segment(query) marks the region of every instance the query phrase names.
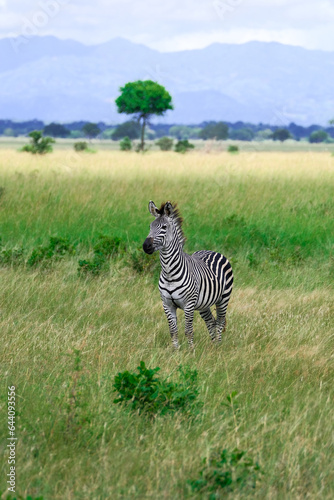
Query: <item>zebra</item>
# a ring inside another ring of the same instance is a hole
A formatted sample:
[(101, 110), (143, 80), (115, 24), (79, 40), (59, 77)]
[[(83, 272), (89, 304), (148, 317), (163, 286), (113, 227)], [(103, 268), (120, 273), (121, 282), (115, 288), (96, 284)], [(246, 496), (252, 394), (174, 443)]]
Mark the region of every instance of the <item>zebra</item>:
[[(159, 282), (159, 289), (165, 313), (168, 321), (172, 344), (175, 349), (179, 349), (177, 322), (177, 308), (183, 309), (185, 314), (185, 332), (190, 348), (194, 348), (193, 337), (193, 323), (194, 311), (198, 310), (205, 323), (212, 341), (221, 342), (221, 337), (226, 325), (226, 312), (233, 285), (233, 275), (232, 268), (226, 257), (216, 252), (204, 250), (198, 251), (190, 255), (183, 251), (185, 240), (182, 228), (182, 218), (176, 204), (167, 201), (158, 209), (153, 201), (149, 201), (149, 211), (155, 219), (150, 226), (150, 232), (143, 244), (143, 250), (148, 254), (152, 254), (156, 251), (160, 251), (161, 272)], [(216, 306), (216, 320), (209, 307), (214, 305)]]

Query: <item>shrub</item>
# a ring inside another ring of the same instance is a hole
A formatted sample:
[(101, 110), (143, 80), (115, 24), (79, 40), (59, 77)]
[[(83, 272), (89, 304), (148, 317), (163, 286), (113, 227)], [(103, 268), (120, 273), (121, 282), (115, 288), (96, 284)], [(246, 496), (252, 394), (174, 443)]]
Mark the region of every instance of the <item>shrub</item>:
[(124, 151), (128, 151), (132, 149), (132, 144), (131, 139), (127, 136), (120, 141), (120, 150)]
[(236, 145), (229, 145), (228, 148), (228, 152), (233, 153), (238, 153), (239, 151), (239, 147)]
[(253, 459), (247, 456), (245, 451), (236, 449), (231, 452), (225, 448), (223, 451), (212, 454), (207, 462), (206, 458), (203, 460), (204, 466), (200, 472), (200, 477), (196, 480), (187, 481), (193, 492), (199, 492), (202, 494), (211, 493), (210, 498), (215, 499), (220, 498), (225, 494), (241, 489), (250, 490), (254, 489), (262, 471), (258, 463), (253, 461)]
[(97, 242), (93, 248), (94, 252), (94, 256), (92, 260), (79, 260), (78, 265), (79, 265), (78, 270), (79, 275), (88, 275), (97, 276), (103, 271), (109, 270), (109, 260), (116, 255), (125, 251), (125, 245), (119, 238), (100, 235)]
[(173, 139), (169, 137), (165, 136), (166, 137), (161, 137), (160, 139), (156, 141), (156, 145), (159, 146), (162, 151), (168, 151), (172, 149), (173, 143)]
[[(18, 265), (24, 262), (24, 251), (23, 247), (13, 247), (15, 248), (10, 248), (0, 249), (0, 265), (5, 266)], [(1, 248), (1, 243), (0, 246)]]
[(142, 247), (133, 249), (128, 254), (129, 262), (134, 271), (140, 274), (149, 273), (149, 274), (153, 273), (155, 277), (159, 276), (161, 268), (159, 259), (158, 252), (156, 252), (152, 255), (148, 255), (144, 253)]
[(190, 149), (192, 149), (196, 147), (192, 144), (186, 139), (187, 140), (179, 140), (175, 146), (175, 152), (181, 153), (185, 153)]
[(56, 142), (53, 138), (49, 137), (43, 137), (42, 132), (40, 131), (33, 131), (28, 134), (31, 139), (30, 143), (22, 147), (20, 151), (25, 152), (29, 152), (33, 154), (45, 154), (53, 151), (51, 144)]
[(50, 264), (52, 260), (58, 260), (66, 254), (74, 254), (74, 247), (72, 246), (67, 238), (51, 237), (47, 246), (40, 246), (34, 249), (31, 254), (27, 261), (27, 265), (30, 267), (34, 267), (38, 265), (43, 263), (45, 265)]
[(191, 370), (188, 366), (184, 369), (180, 366), (179, 371), (181, 382), (178, 383), (170, 382), (164, 379), (159, 379), (156, 375), (160, 368), (148, 369), (142, 360), (137, 368), (138, 373), (126, 371), (118, 373), (114, 380), (113, 386), (118, 393), (118, 396), (113, 403), (126, 405), (132, 410), (147, 414), (152, 416), (180, 411), (190, 410), (196, 399), (198, 394), (197, 385), (197, 370)]
[(79, 141), (75, 143), (74, 144), (74, 150), (78, 152), (83, 151), (87, 151), (88, 149), (88, 145), (86, 141)]

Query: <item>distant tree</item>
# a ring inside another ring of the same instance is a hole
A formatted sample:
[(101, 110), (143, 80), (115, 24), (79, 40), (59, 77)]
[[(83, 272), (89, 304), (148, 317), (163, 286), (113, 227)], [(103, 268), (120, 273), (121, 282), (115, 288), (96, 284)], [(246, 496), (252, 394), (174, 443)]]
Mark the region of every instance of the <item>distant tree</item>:
[(231, 131), (229, 135), (230, 138), (235, 140), (248, 141), (252, 141), (255, 135), (254, 131), (252, 129), (248, 128), (239, 128), (241, 129), (231, 130)]
[(312, 132), (309, 138), (309, 142), (312, 143), (319, 143), (324, 142), (327, 140), (328, 140), (329, 135), (328, 134), (325, 130), (320, 130)]
[(184, 125), (175, 125), (169, 128), (169, 134), (179, 140), (183, 140), (188, 139), (192, 136), (193, 130), (192, 128)]
[(112, 137), (115, 130), (114, 126), (113, 128), (106, 128), (101, 134), (101, 138), (104, 139), (108, 139), (110, 140), (114, 138)]
[(162, 116), (167, 110), (172, 110), (173, 108), (171, 96), (165, 88), (157, 83), (150, 80), (130, 82), (120, 88), (121, 94), (115, 101), (119, 112), (120, 113), (132, 114), (136, 116), (138, 123), (141, 123), (141, 142), (139, 148), (143, 151), (145, 146), (144, 142), (145, 132), (145, 127), (152, 115)]
[(131, 139), (138, 139), (140, 136), (141, 129), (140, 124), (136, 121), (132, 120), (123, 123), (117, 126), (117, 127), (112, 134), (112, 139), (114, 140), (118, 140), (123, 138), (127, 136)]
[(173, 139), (169, 137), (165, 136), (167, 137), (161, 137), (161, 138), (157, 140), (155, 144), (163, 151), (168, 151), (172, 149), (173, 143)]
[(100, 133), (101, 131), (97, 124), (93, 123), (86, 123), (82, 128), (84, 135), (90, 139), (97, 137)]
[(264, 140), (271, 139), (273, 134), (273, 132), (271, 129), (267, 128), (268, 129), (261, 130), (257, 132), (255, 137), (257, 141), (258, 140)]
[(53, 151), (51, 144), (56, 142), (52, 137), (43, 137), (42, 131), (33, 131), (28, 134), (31, 139), (30, 143), (22, 147), (21, 151), (25, 152), (29, 152), (33, 154), (45, 154)]
[(70, 132), (67, 128), (60, 124), (54, 123), (52, 123), (44, 127), (44, 134), (46, 134), (52, 137), (59, 138), (65, 138), (69, 136)]
[(275, 141), (278, 140), (282, 142), (292, 137), (289, 131), (290, 130), (288, 130), (284, 128), (280, 128), (276, 130), (273, 133), (271, 138)]
[(71, 130), (70, 133), (70, 137), (74, 139), (76, 139), (84, 137), (84, 132), (83, 134), (82, 130)]
[(228, 137), (228, 125), (223, 122), (218, 122), (216, 123), (210, 123), (203, 128), (199, 133), (199, 137), (205, 140), (209, 139), (226, 140)]
[(14, 130), (14, 129), (9, 127), (7, 128), (3, 131), (3, 135), (7, 137), (13, 137), (17, 136), (17, 135)]
[(334, 125), (334, 119), (330, 119), (332, 120), (329, 120), (329, 124)]

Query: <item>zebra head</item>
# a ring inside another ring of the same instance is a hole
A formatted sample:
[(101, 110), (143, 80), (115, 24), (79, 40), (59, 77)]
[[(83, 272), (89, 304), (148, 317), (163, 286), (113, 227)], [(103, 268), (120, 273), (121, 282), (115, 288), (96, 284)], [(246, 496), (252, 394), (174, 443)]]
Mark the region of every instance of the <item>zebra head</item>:
[(153, 201), (149, 201), (149, 211), (155, 219), (150, 225), (150, 232), (143, 244), (143, 250), (148, 254), (152, 254), (156, 251), (165, 248), (172, 240), (174, 236), (174, 226), (173, 219), (174, 209), (171, 202), (167, 202), (158, 209), (155, 205)]

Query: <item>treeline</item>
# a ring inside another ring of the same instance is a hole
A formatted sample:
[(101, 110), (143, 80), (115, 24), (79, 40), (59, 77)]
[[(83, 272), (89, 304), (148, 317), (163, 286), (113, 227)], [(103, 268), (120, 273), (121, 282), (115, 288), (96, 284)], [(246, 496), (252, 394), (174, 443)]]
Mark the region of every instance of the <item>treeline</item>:
[[(215, 138), (219, 140), (233, 139), (242, 141), (263, 140), (270, 139), (283, 141), (290, 138), (297, 140), (310, 140), (310, 142), (332, 142), (334, 138), (334, 126), (324, 127), (313, 125), (306, 127), (292, 123), (280, 126), (260, 123), (256, 124), (240, 121), (234, 123), (226, 122), (205, 121), (199, 124), (188, 125), (172, 124), (150, 124), (146, 131), (146, 139), (152, 140), (167, 136), (173, 137), (179, 140), (192, 139), (211, 139)], [(140, 136), (140, 125), (135, 121), (131, 120), (118, 125), (110, 125), (103, 122), (95, 123), (84, 121), (78, 121), (64, 124), (56, 123), (47, 124), (39, 120), (33, 120), (22, 122), (17, 122), (10, 120), (0, 120), (0, 135), (10, 137), (25, 136), (35, 130), (40, 130), (46, 135), (57, 138), (71, 138), (75, 139), (84, 137), (117, 140), (127, 137), (137, 140)]]

